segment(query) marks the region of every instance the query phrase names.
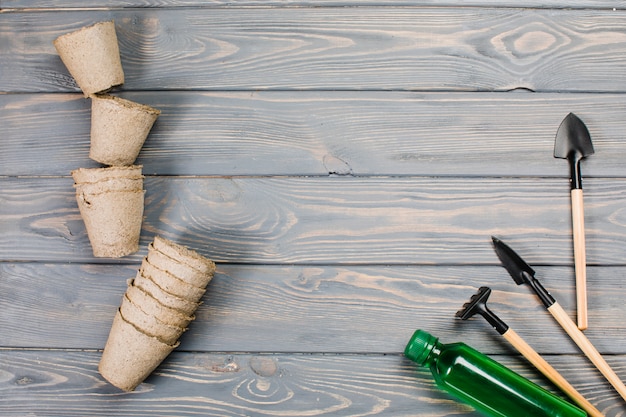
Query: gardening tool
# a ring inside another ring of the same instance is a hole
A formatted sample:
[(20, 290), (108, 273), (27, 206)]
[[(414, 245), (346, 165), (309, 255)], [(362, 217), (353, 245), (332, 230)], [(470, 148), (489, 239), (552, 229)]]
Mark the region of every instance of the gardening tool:
[(577, 316), (578, 328), (582, 330), (586, 329), (588, 324), (587, 313), (586, 278), (586, 259), (582, 179), (580, 168), (581, 159), (593, 154), (594, 150), (589, 132), (583, 121), (571, 112), (564, 119), (558, 128), (555, 140), (554, 157), (568, 159), (570, 166), (570, 174), (573, 236), (577, 303)]
[(492, 237), (495, 250), (504, 267), (505, 267), (517, 285), (527, 284), (532, 288), (547, 309), (570, 337), (622, 397), (626, 401), (626, 387), (597, 350), (584, 334), (570, 318), (560, 305), (535, 277), (535, 271), (516, 253), (499, 239)]
[(603, 414), (586, 399), (560, 374), (531, 347), (512, 329), (487, 307), (487, 300), (491, 293), (491, 288), (483, 286), (470, 299), (470, 301), (464, 304), (461, 310), (456, 313), (456, 317), (465, 320), (477, 314), (482, 315), (493, 328), (501, 335), (521, 354), (532, 364), (546, 377), (565, 393), (571, 399), (592, 417), (603, 417)]

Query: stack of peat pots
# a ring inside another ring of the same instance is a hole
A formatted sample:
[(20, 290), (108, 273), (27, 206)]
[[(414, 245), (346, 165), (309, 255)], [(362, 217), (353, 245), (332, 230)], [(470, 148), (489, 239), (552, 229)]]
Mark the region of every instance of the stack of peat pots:
[(61, 36), (54, 40), (54, 45), (59, 55), (85, 96), (92, 100), (91, 113), (91, 138), (89, 158), (110, 167), (106, 168), (82, 168), (71, 172), (75, 182), (77, 201), (95, 257), (122, 257), (138, 251), (139, 238), (143, 217), (144, 199), (142, 167), (133, 165), (160, 111), (149, 106), (106, 94), (111, 88), (124, 84), (124, 78), (114, 21), (98, 23)]
[(115, 386), (126, 391), (133, 391), (179, 344), (179, 339), (191, 321), (208, 284), (214, 275), (215, 266), (213, 262), (194, 251), (157, 236), (149, 246), (148, 252), (135, 278), (130, 281), (114, 320), (99, 366), (99, 370), (102, 376)]
[(137, 251), (141, 229), (144, 207), (144, 200), (143, 177), (141, 171), (141, 166), (112, 166), (114, 167), (89, 169), (83, 168), (71, 171), (75, 182), (76, 196), (79, 209), (87, 230), (94, 256), (99, 257), (121, 257)]
[[(142, 166), (133, 165), (160, 111), (151, 107), (107, 94), (111, 88), (123, 84), (124, 79), (114, 21), (98, 23), (58, 37), (53, 43), (59, 55), (85, 96), (92, 100), (90, 158), (106, 166), (98, 168), (80, 168), (71, 172), (76, 190), (76, 198), (95, 257), (122, 257), (138, 251), (144, 208), (144, 196)], [(158, 236), (151, 244), (134, 279), (130, 280), (114, 319), (98, 368), (102, 376), (113, 385), (125, 391), (133, 391), (179, 344), (179, 338), (187, 329), (215, 272), (215, 263), (192, 250)]]

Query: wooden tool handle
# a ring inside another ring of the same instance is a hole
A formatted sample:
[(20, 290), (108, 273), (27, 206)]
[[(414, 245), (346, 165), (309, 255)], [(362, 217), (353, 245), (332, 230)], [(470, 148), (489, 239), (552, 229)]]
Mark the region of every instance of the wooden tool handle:
[(585, 398), (559, 373), (516, 333), (513, 329), (509, 328), (502, 336), (520, 353), (530, 362), (546, 377), (559, 388), (591, 417), (604, 417), (602, 413), (596, 408)]
[(547, 309), (588, 358), (611, 384), (624, 400), (626, 400), (626, 387), (586, 336), (581, 332), (563, 309), (557, 301)]
[(586, 276), (586, 259), (585, 236), (584, 218), (583, 197), (583, 189), (571, 189), (571, 195), (572, 213), (573, 235), (574, 252), (576, 285), (577, 313), (577, 322), (579, 330), (585, 330), (588, 326), (587, 301)]

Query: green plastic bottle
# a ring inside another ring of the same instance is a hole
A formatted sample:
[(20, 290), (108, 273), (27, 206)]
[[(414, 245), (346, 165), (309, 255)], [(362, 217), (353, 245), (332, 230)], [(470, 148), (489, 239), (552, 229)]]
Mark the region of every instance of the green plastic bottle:
[(499, 417), (540, 417), (544, 416), (559, 417), (580, 417), (588, 415), (583, 410), (558, 397), (474, 349), (462, 343), (442, 344), (437, 338), (422, 330), (416, 330), (405, 349), (405, 356), (421, 366), (429, 367), (438, 386), (488, 416)]

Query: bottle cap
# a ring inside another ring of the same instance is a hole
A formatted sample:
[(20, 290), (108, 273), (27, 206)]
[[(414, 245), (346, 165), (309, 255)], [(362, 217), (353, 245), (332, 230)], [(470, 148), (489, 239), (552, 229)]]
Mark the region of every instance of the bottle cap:
[(404, 355), (409, 359), (420, 365), (424, 365), (426, 362), (430, 354), (438, 342), (439, 339), (422, 330), (417, 330), (412, 337), (405, 348)]

